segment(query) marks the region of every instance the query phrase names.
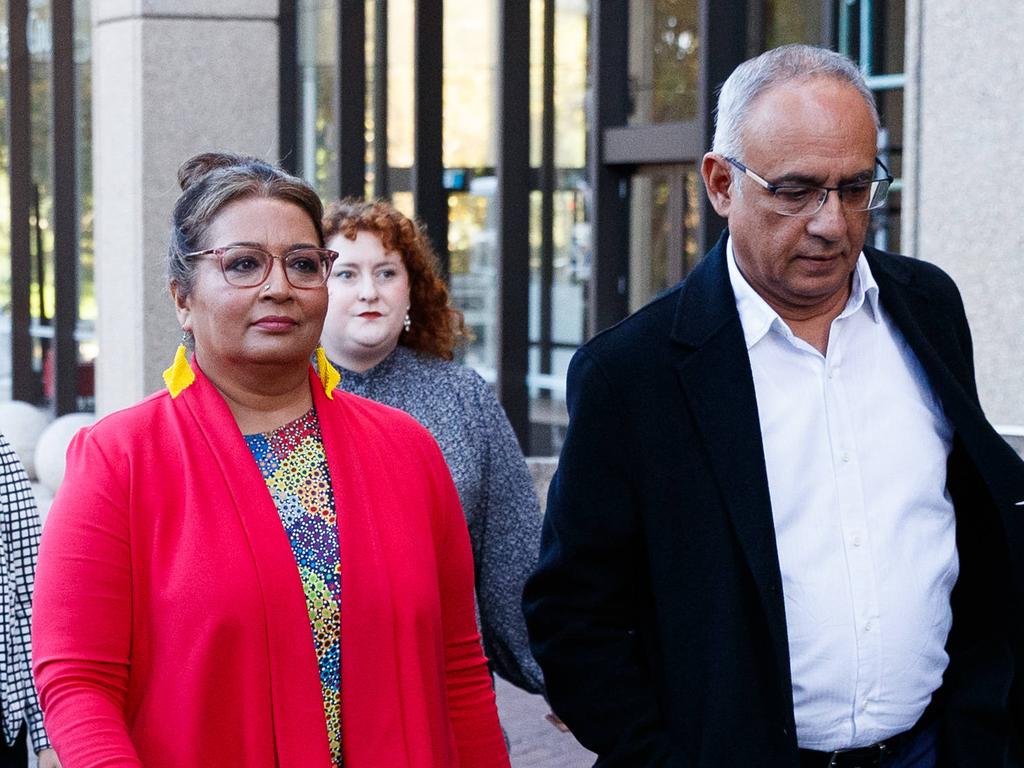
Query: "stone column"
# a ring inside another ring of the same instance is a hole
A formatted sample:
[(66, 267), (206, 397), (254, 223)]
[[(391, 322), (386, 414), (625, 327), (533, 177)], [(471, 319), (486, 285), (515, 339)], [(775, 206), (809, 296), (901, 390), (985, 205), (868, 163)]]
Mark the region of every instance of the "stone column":
[(181, 161), (200, 151), (229, 150), (277, 160), (278, 114), (278, 0), (93, 0), (92, 11), (94, 188), (98, 358), (96, 392), (98, 414), (129, 405), (163, 386), (160, 373), (170, 363), (180, 335), (167, 288), (165, 257), (171, 209), (179, 192), (175, 173)]
[(961, 290), (973, 332), (977, 375), (982, 403), (990, 419), (999, 426), (1024, 425), (1024, 230), (1021, 226), (1021, 180), (1024, 176), (1024, 89), (1024, 5), (1014, 0), (997, 0), (987, 3), (966, 3), (961, 0), (910, 0), (907, 4), (907, 64), (905, 170), (908, 185), (904, 198), (903, 238), (909, 253), (949, 271)]

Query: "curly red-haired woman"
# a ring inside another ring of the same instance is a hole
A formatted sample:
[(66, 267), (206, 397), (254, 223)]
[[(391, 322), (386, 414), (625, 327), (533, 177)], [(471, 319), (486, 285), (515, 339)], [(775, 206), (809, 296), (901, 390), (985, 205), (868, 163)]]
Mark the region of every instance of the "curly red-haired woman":
[(490, 387), (471, 369), (453, 362), (453, 350), (467, 337), (461, 314), (450, 306), (448, 292), (425, 234), (417, 223), (386, 202), (348, 199), (328, 205), (323, 224), (327, 246), (340, 253), (328, 282), (329, 308), (321, 340), (329, 358), (342, 370), (341, 389), (408, 411), (434, 435), (453, 476), (468, 523), (475, 561), (477, 595), (485, 650), (496, 673), (529, 692), (543, 691), (543, 677), (530, 652), (520, 601), (523, 586), (534, 565), (539, 545), (541, 517), (528, 468), (506, 416)]

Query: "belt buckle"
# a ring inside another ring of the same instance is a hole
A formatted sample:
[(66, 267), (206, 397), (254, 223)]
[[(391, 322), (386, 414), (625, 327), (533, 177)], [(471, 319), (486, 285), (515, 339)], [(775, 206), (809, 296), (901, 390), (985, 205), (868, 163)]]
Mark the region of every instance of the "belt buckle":
[[(882, 758), (890, 755), (893, 751), (886, 742), (882, 741), (868, 747), (835, 750), (829, 754), (828, 768), (880, 768)], [(864, 762), (859, 761), (855, 764), (851, 764), (842, 759), (844, 755), (853, 755), (853, 753), (866, 753), (870, 753), (863, 756)]]

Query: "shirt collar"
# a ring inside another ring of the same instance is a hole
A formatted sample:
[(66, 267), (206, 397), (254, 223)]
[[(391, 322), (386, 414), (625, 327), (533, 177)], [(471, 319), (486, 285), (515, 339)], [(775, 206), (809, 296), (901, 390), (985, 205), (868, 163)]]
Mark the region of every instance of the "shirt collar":
[[(747, 350), (751, 348), (772, 330), (791, 340), (795, 334), (778, 314), (754, 289), (742, 274), (737, 266), (731, 236), (726, 243), (727, 266), (745, 339)], [(877, 284), (862, 251), (857, 260), (852, 281), (851, 294), (844, 309), (837, 319), (848, 317), (866, 305), (869, 317), (877, 324), (881, 322)]]

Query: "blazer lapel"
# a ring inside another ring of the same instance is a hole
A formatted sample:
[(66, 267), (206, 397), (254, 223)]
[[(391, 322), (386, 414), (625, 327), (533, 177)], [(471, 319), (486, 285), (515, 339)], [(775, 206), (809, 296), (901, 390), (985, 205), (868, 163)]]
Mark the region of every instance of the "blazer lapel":
[[(922, 365), (932, 387), (942, 403), (948, 418), (956, 427), (984, 417), (973, 392), (969, 392), (964, 383), (956, 379), (950, 366), (953, 350), (946, 348), (955, 343), (955, 330), (950, 319), (935, 312), (934, 305), (930, 297), (918, 294), (913, 285), (912, 273), (904, 269), (900, 263), (881, 262), (871, 251), (865, 253), (878, 286), (880, 302), (898, 328)], [(943, 340), (949, 338), (949, 344), (943, 344)], [(965, 368), (964, 375), (970, 375)]]
[(711, 468), (758, 592), (771, 634), (774, 654), (787, 710), (793, 706), (783, 592), (754, 386), (746, 347), (725, 260), (725, 235), (688, 278), (681, 290), (671, 339), (679, 346), (679, 359), (676, 365), (678, 380), (707, 454)]
[[(877, 284), (881, 303), (918, 359), (945, 413), (992, 496), (1003, 523), (1011, 552), (1024, 551), (1024, 529), (1019, 508), (1014, 505), (1020, 498), (1020, 461), (1014, 452), (987, 421), (974, 389), (971, 361), (965, 359), (956, 339), (955, 319), (936, 311), (932, 297), (915, 285), (912, 271), (899, 261), (883, 260), (870, 250), (864, 249)], [(1018, 584), (1024, 585), (1024, 561), (1013, 557), (1012, 565)], [(957, 509), (957, 515), (965, 514), (965, 510)]]

